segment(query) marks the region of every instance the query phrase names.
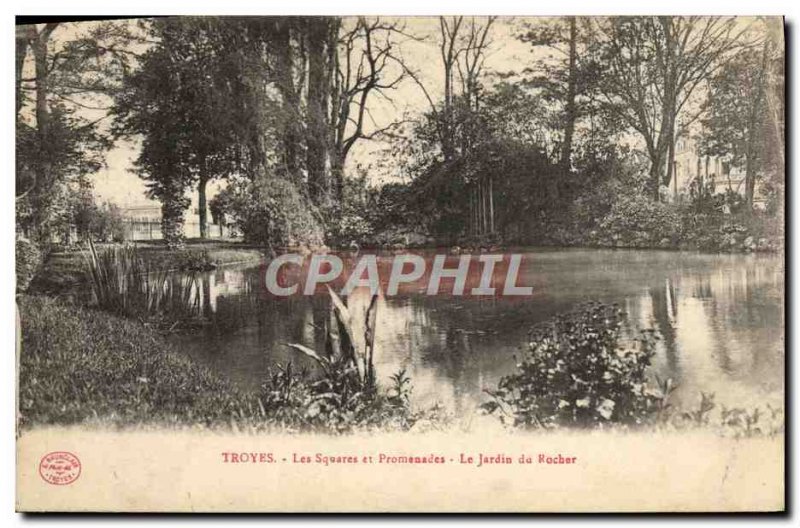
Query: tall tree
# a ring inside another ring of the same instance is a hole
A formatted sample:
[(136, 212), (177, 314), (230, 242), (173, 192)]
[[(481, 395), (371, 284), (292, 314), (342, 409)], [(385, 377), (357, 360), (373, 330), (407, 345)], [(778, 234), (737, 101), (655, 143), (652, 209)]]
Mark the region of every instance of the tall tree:
[(761, 46), (742, 51), (727, 61), (710, 81), (711, 87), (708, 96), (708, 114), (703, 120), (705, 134), (702, 139), (705, 154), (727, 158), (732, 166), (745, 169), (745, 199), (750, 211), (753, 205), (756, 177), (763, 169), (767, 142), (771, 140), (767, 94), (768, 69), (770, 65), (770, 42), (765, 38)]
[[(116, 88), (123, 73), (130, 64), (126, 47), (133, 37), (126, 24), (111, 22), (93, 23), (80, 29), (71, 23), (53, 23), (18, 26), (16, 35), (17, 184), (17, 202), (28, 217), (19, 219), (29, 233), (43, 240), (50, 236), (45, 227), (52, 215), (50, 209), (61, 187), (85, 170), (96, 170), (100, 163), (99, 154), (111, 145), (99, 127), (106, 109), (103, 103)], [(102, 113), (98, 119), (90, 119), (77, 110)]]
[(337, 26), (337, 52), (332, 56), (334, 71), (329, 92), (332, 100), (330, 126), (331, 162), (334, 196), (338, 201), (343, 199), (344, 170), (347, 159), (357, 142), (379, 138), (388, 133), (399, 124), (399, 120), (380, 124), (373, 118), (371, 109), (375, 100), (380, 99), (392, 102), (391, 91), (397, 88), (406, 77), (406, 68), (398, 49), (397, 38), (407, 36), (403, 26), (393, 21), (374, 18), (359, 17), (352, 23), (340, 22)]
[(678, 115), (684, 111), (688, 114), (679, 123), (685, 129), (700, 116), (700, 110), (690, 111), (689, 104), (698, 87), (715, 73), (729, 52), (737, 46), (737, 36), (734, 32), (734, 20), (730, 18), (710, 17), (663, 17), (624, 17), (602, 20), (596, 25), (600, 49), (597, 61), (606, 68), (600, 88), (606, 108), (639, 134), (643, 140), (650, 162), (650, 189), (654, 199), (659, 200), (660, 185), (669, 183), (667, 165), (669, 152), (674, 146), (678, 123)]
[(536, 58), (534, 64), (525, 71), (530, 75), (525, 78), (525, 84), (541, 93), (543, 101), (555, 111), (555, 132), (561, 138), (558, 154), (558, 163), (564, 173), (568, 172), (571, 168), (576, 130), (579, 120), (591, 112), (596, 82), (599, 76), (594, 63), (590, 60), (591, 36), (588, 18), (570, 16), (525, 23), (524, 30), (519, 37), (521, 41), (529, 43)]
[(308, 44), (308, 70), (307, 115), (308, 126), (306, 160), (309, 187), (311, 199), (318, 204), (330, 196), (331, 183), (328, 171), (328, 161), (330, 157), (331, 139), (331, 112), (330, 107), (336, 103), (337, 94), (332, 92), (335, 88), (333, 81), (338, 42), (338, 34), (341, 21), (337, 18), (313, 17), (306, 20), (306, 36)]
[[(482, 76), (487, 51), (491, 44), (490, 33), (496, 17), (439, 17), (437, 42), (444, 80), (443, 98), (437, 100), (417, 73), (407, 68), (406, 72), (420, 88), (430, 106), (424, 121), (417, 128), (417, 138), (432, 135), (441, 157), (441, 167), (429, 172), (431, 185), (441, 186), (440, 177), (451, 178), (455, 175), (461, 181), (444, 183), (448, 189), (465, 187), (467, 208), (469, 212), (469, 224), (473, 234), (480, 235), (493, 232), (495, 227), (493, 180), (493, 175), (480, 172), (473, 170), (473, 153), (484, 135), (483, 118), (480, 114), (483, 95)], [(431, 166), (437, 166), (440, 162), (434, 159)], [(456, 171), (450, 170), (456, 166), (460, 168)]]
[[(238, 168), (239, 157), (236, 145), (236, 121), (239, 115), (231, 91), (236, 79), (227, 78), (226, 62), (231, 58), (222, 34), (221, 21), (204, 18), (159, 19), (150, 26), (150, 38), (156, 43), (141, 56), (138, 70), (125, 78), (124, 89), (117, 95), (115, 108), (116, 132), (120, 135), (141, 135), (144, 139), (137, 166), (141, 174), (150, 184), (151, 196), (164, 200), (176, 201), (176, 205), (187, 204), (180, 193), (191, 186), (196, 187), (198, 198), (198, 215), (201, 239), (207, 237), (207, 184), (213, 179), (226, 177)], [(167, 231), (173, 232), (177, 213), (168, 205)], [(160, 142), (170, 145), (170, 150), (163, 149)]]

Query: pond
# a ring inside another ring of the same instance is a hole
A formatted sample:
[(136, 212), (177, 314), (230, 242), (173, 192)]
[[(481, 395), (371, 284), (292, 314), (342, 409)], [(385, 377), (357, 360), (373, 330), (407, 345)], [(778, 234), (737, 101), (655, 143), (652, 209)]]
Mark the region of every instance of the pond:
[[(670, 251), (524, 248), (513, 251), (523, 255), (518, 284), (533, 286), (533, 296), (518, 298), (427, 296), (422, 289), (379, 299), (376, 344), (376, 367), (380, 383), (400, 369), (405, 369), (413, 384), (412, 401), (419, 406), (438, 402), (458, 415), (470, 412), (485, 399), (483, 391), (515, 368), (514, 356), (523, 352), (529, 327), (590, 299), (619, 304), (628, 315), (625, 331), (628, 338), (638, 334), (638, 329), (653, 328), (660, 336), (651, 372), (676, 381), (675, 404), (696, 405), (700, 391), (715, 393), (718, 404), (747, 407), (782, 404), (784, 387), (784, 264), (781, 256), (709, 254)], [(210, 324), (195, 333), (174, 336), (178, 347), (246, 389), (257, 388), (275, 363), (304, 363), (304, 359), (284, 345), (291, 342), (324, 350), (323, 321), (328, 317), (328, 295), (277, 297), (265, 294), (263, 265), (224, 268), (200, 275), (201, 304)], [(350, 302), (355, 310), (366, 309), (370, 294), (353, 295)], [(435, 251), (420, 253), (432, 260)], [(391, 259), (392, 254), (384, 253), (378, 260)]]

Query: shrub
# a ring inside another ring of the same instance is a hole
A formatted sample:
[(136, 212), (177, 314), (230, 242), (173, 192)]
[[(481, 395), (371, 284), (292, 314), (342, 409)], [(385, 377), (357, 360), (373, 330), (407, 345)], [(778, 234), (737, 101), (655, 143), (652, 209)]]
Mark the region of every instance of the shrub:
[(277, 247), (318, 247), (324, 245), (324, 232), (319, 212), (297, 188), (288, 180), (266, 176), (260, 176), (253, 180), (233, 180), (225, 191), (227, 195), (225, 199), (236, 225), (243, 234), (246, 241), (270, 248)]
[(291, 362), (284, 366), (279, 365), (271, 372), (258, 395), (259, 404), (272, 423), (281, 429), (292, 431), (321, 431), (337, 433), (349, 432), (355, 429), (385, 429), (408, 430), (422, 415), (411, 412), (409, 400), (411, 391), (408, 379), (402, 371), (391, 378), (392, 386), (385, 393), (377, 391), (360, 391), (353, 385), (350, 373), (345, 370), (333, 370), (321, 376), (315, 376), (305, 370), (297, 371)]
[(213, 260), (208, 250), (202, 249), (187, 248), (172, 255), (171, 264), (172, 268), (184, 271), (206, 271), (215, 269), (217, 266), (216, 262)]
[(682, 246), (692, 248), (700, 248), (710, 250), (718, 250), (720, 246), (720, 230), (722, 223), (722, 218), (718, 214), (697, 212), (687, 208), (682, 213), (680, 227), (680, 237)]
[(518, 363), (516, 372), (501, 379), (497, 390), (488, 392), (493, 398), (482, 407), (490, 413), (499, 412), (515, 426), (548, 428), (568, 426), (579, 427), (596, 427), (611, 423), (633, 425), (645, 423), (659, 408), (660, 396), (647, 385), (645, 373), (654, 353), (654, 335), (650, 332), (644, 332), (639, 340), (626, 347), (621, 345), (620, 336), (623, 314), (619, 308), (598, 303), (590, 303), (573, 312), (557, 316), (551, 321), (536, 327), (531, 331), (527, 353)]
[(92, 224), (92, 233), (95, 240), (121, 242), (125, 240), (125, 225), (120, 208), (116, 205), (107, 201), (102, 207), (98, 208)]
[(691, 205), (681, 209), (680, 226), (680, 243), (682, 247), (706, 250), (733, 252), (738, 251), (779, 251), (783, 244), (783, 226), (779, 219), (770, 216), (760, 211), (744, 212), (733, 214), (724, 214), (720, 212), (699, 212)]
[(336, 246), (344, 246), (353, 241), (362, 241), (371, 239), (372, 227), (363, 215), (356, 211), (350, 210), (343, 210), (329, 228), (327, 238), (330, 242)]
[(675, 207), (669, 204), (654, 201), (645, 196), (623, 196), (614, 203), (609, 211), (600, 222), (598, 227), (600, 239), (607, 244), (619, 247), (669, 247), (675, 244), (679, 238), (680, 217)]
[(16, 292), (25, 292), (36, 274), (42, 262), (42, 255), (40, 250), (36, 243), (25, 238), (17, 237), (16, 242), (15, 266), (16, 272)]

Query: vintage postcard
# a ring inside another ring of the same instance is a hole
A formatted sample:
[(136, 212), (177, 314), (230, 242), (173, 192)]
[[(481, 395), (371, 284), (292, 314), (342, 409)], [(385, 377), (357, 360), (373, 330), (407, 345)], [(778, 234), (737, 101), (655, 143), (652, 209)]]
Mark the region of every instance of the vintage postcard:
[(16, 306), (17, 312), (16, 509), (23, 512), (777, 512), (785, 510), (785, 119), (784, 21), (781, 17), (654, 16), (468, 17), (194, 16), (90, 20), (19, 17), (16, 26)]

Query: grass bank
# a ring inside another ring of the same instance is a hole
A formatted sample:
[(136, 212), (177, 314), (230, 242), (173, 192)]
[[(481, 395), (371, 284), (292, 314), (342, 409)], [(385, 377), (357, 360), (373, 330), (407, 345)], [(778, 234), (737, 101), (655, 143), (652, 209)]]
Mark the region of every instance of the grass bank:
[(41, 425), (99, 424), (124, 427), (146, 425), (198, 426), (252, 430), (348, 432), (354, 430), (408, 430), (420, 419), (431, 420), (430, 414), (411, 412), (404, 383), (372, 395), (332, 394), (323, 381), (288, 366), (279, 367), (265, 380), (260, 390), (251, 393), (238, 390), (227, 380), (179, 353), (154, 329), (139, 322), (42, 296), (21, 296), (18, 300), (22, 324), (22, 341), (19, 382), (19, 406), (21, 427)]
[[(258, 262), (264, 258), (264, 253), (260, 248), (236, 242), (194, 239), (188, 240), (184, 249), (176, 250), (168, 249), (162, 242), (136, 242), (137, 253), (152, 269), (163, 270), (202, 269), (212, 269), (216, 267), (235, 263)], [(71, 291), (85, 283), (86, 279), (85, 273), (88, 249), (69, 251), (55, 251), (50, 254), (31, 283), (29, 292), (39, 294), (58, 294)]]
[(188, 423), (211, 424), (225, 422), (252, 412), (255, 402), (206, 369), (194, 364), (174, 350), (166, 340), (154, 331), (137, 322), (74, 306), (46, 297), (25, 296), (20, 298), (19, 305), (22, 324), (22, 346), (20, 360), (19, 402), (22, 425), (49, 424), (73, 424), (97, 421), (102, 423), (121, 424), (146, 421), (169, 424)]

